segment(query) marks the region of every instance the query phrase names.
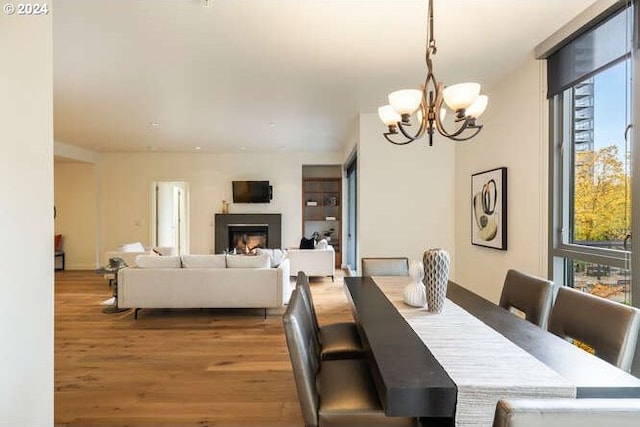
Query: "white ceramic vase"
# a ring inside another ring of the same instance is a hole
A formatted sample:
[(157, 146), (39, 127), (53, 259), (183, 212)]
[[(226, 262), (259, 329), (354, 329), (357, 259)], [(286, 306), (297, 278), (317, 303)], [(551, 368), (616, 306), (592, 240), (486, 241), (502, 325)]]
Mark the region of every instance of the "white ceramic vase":
[(404, 289), (403, 299), (406, 304), (415, 307), (424, 307), (426, 303), (426, 296), (425, 287), (423, 281), (424, 275), (424, 271), (422, 262), (415, 260), (409, 264), (409, 274), (411, 281)]
[(435, 313), (440, 313), (444, 307), (446, 296), (447, 287), (450, 271), (450, 257), (448, 252), (443, 249), (429, 249), (424, 252), (423, 260), (424, 268), (424, 284), (426, 289), (427, 311)]

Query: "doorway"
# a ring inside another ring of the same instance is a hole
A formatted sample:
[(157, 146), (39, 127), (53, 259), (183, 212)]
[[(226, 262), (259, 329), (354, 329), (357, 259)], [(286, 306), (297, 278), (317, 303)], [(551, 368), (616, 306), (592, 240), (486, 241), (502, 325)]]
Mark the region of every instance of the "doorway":
[(188, 199), (188, 183), (181, 181), (158, 181), (152, 183), (151, 196), (151, 242), (154, 247), (168, 248), (172, 248), (171, 253), (178, 255), (189, 253), (189, 249), (188, 232), (189, 228)]

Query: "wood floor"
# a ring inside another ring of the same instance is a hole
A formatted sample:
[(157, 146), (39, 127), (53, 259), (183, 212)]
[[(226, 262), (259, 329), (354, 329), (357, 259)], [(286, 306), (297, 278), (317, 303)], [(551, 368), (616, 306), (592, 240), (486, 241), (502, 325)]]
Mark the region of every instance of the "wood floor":
[[(270, 310), (265, 321), (262, 310), (142, 310), (136, 322), (131, 311), (114, 314), (103, 314), (100, 302), (112, 295), (107, 281), (92, 272), (65, 271), (56, 273), (55, 294), (55, 426), (196, 426), (200, 427), (227, 426), (299, 426), (303, 424), (283, 332), (281, 316), (283, 310)], [(334, 284), (330, 278), (312, 281), (312, 289), (320, 323), (347, 320), (351, 318), (342, 286), (342, 276), (337, 276)]]

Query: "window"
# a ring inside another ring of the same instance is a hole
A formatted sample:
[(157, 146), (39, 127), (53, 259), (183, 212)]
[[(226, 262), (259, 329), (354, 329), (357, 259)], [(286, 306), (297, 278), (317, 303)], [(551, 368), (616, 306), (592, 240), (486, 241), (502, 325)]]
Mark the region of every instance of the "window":
[(581, 35), (552, 55), (548, 61), (549, 91), (552, 132), (552, 178), (554, 189), (551, 200), (552, 212), (551, 264), (554, 281), (587, 292), (628, 304), (632, 303), (632, 284), (630, 267), (632, 211), (631, 203), (632, 167), (631, 115), (632, 85), (632, 69), (631, 42), (634, 14), (631, 5)]

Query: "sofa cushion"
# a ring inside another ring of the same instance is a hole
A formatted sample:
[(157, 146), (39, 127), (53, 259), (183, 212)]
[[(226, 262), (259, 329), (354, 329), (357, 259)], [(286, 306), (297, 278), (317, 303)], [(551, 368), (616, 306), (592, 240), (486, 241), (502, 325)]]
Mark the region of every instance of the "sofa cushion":
[(140, 268), (181, 268), (181, 261), (179, 256), (169, 256), (147, 255), (140, 255), (136, 257), (136, 265)]
[(277, 268), (287, 256), (286, 250), (278, 249), (267, 249), (257, 248), (256, 251), (258, 255), (265, 255), (269, 256), (270, 260), (270, 266), (273, 268)]
[(228, 255), (226, 258), (226, 264), (228, 268), (270, 268), (270, 257), (264, 253), (260, 255), (253, 256), (247, 255)]
[(181, 255), (182, 266), (185, 268), (226, 268), (226, 262), (225, 255), (222, 254), (218, 255)]

